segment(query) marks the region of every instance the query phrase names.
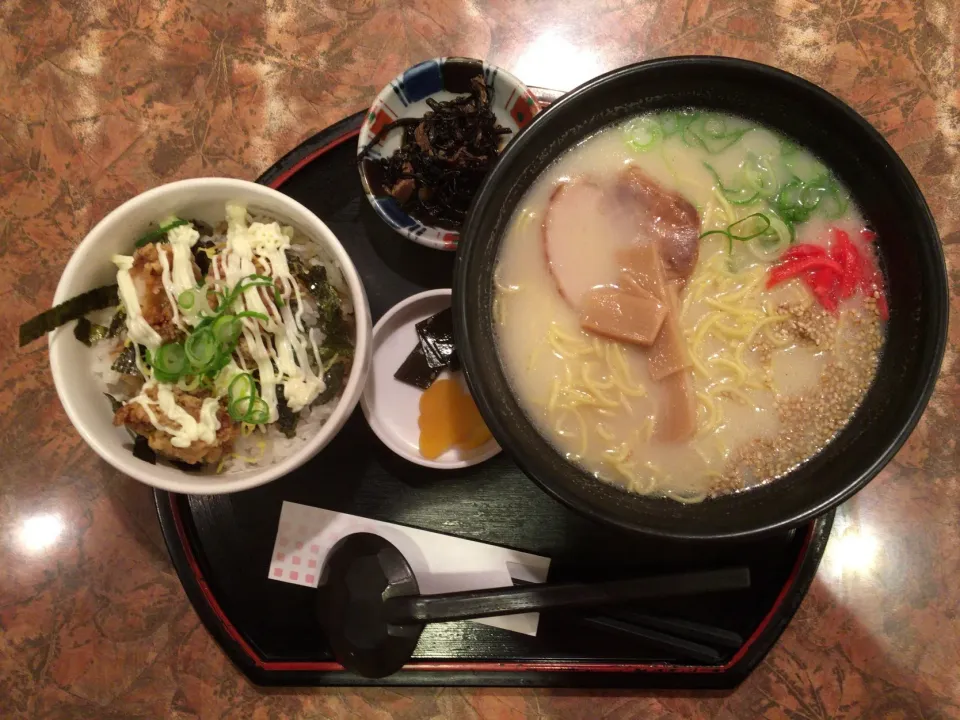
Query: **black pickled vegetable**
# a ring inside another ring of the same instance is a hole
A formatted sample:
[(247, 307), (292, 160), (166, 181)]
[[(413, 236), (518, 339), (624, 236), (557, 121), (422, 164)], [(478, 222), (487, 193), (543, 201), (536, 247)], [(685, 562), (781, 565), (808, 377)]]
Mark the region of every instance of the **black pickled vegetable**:
[(278, 419), (276, 425), (279, 430), (288, 438), (295, 438), (299, 418), (299, 413), (292, 411), (288, 406), (283, 390), (277, 394), (277, 401)]
[(442, 103), (430, 98), (425, 101), (431, 109), (421, 118), (403, 118), (386, 125), (358, 156), (358, 160), (363, 160), (380, 139), (395, 128), (402, 127), (404, 132), (401, 148), (389, 157), (379, 159), (385, 191), (399, 202), (410, 214), (428, 222), (459, 228), (465, 217), (471, 201), (484, 177), (498, 159), (501, 136), (512, 132), (498, 125), (490, 104), (490, 91), (481, 75), (470, 80), (471, 93)]
[(74, 328), (74, 334), (75, 338), (84, 344), (89, 347), (108, 336), (109, 329), (105, 326), (93, 323), (85, 317), (81, 316), (78, 320)]
[(442, 368), (431, 367), (427, 361), (422, 345), (418, 343), (394, 374), (395, 379), (423, 390), (428, 389), (440, 374)]
[(78, 319), (91, 312), (115, 306), (119, 303), (117, 284), (95, 288), (72, 298), (42, 313), (22, 324), (19, 329), (19, 346), (22, 347), (70, 321)]
[(416, 324), (416, 329), (419, 342), (394, 375), (395, 379), (423, 390), (428, 389), (444, 369), (459, 370), (459, 362), (453, 338), (452, 309), (448, 308)]
[(452, 310), (448, 308), (415, 325), (416, 329), (428, 363), (432, 367), (447, 368), (454, 362), (456, 351), (454, 344), (453, 333)]
[(112, 370), (121, 374), (137, 376), (135, 375), (141, 375), (137, 364), (137, 346), (132, 343), (124, 348), (111, 365)]

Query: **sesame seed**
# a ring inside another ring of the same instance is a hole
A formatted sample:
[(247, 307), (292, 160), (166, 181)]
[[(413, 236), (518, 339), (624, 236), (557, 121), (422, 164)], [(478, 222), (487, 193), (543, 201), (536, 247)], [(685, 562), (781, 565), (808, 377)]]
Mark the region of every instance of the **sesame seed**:
[[(875, 297), (867, 296), (859, 308), (841, 310), (842, 332), (838, 332), (838, 319), (815, 304), (783, 303), (778, 311), (789, 316), (780, 326), (777, 341), (785, 341), (829, 351), (830, 358), (821, 373), (818, 385), (801, 394), (776, 398), (775, 405), (782, 429), (776, 436), (756, 439), (742, 446), (731, 455), (723, 474), (712, 487), (711, 494), (716, 495), (733, 492), (783, 476), (824, 448), (847, 424), (861, 402), (875, 375), (883, 342), (883, 332)], [(767, 373), (766, 384), (770, 387), (772, 355), (776, 347), (764, 337), (753, 348)]]

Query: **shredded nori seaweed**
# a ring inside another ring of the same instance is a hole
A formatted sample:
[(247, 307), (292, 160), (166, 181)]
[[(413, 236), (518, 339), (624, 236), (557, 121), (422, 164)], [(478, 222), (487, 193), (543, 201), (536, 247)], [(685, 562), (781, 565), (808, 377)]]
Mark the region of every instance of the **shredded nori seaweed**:
[(307, 266), (299, 257), (287, 252), (288, 265), (291, 271), (301, 282), (315, 300), (322, 330), (325, 336), (322, 345), (319, 349), (321, 359), (326, 363), (338, 355), (343, 358), (352, 358), (354, 349), (349, 336), (349, 329), (342, 312), (342, 301), (335, 287), (329, 281), (326, 270), (323, 266)]
[(70, 321), (78, 319), (91, 312), (115, 306), (119, 303), (117, 284), (98, 287), (76, 296), (42, 313), (22, 324), (19, 329), (19, 346), (22, 347)]
[(326, 403), (333, 399), (342, 389), (347, 367), (347, 363), (338, 361), (331, 366), (324, 374), (324, 381), (326, 386), (323, 392), (317, 397), (316, 401), (319, 405)]
[(206, 239), (199, 239), (191, 249), (194, 261), (201, 272), (201, 276), (207, 276), (211, 263), (210, 256), (203, 250), (215, 247), (215, 243)]
[(283, 390), (277, 394), (277, 407), (278, 413), (277, 428), (288, 438), (294, 438), (296, 435), (296, 430), (299, 419), (299, 413), (292, 411), (288, 406)]
[(471, 92), (442, 103), (428, 97), (426, 102), (430, 109), (422, 118), (401, 118), (385, 126), (358, 155), (358, 162), (366, 158), (368, 153), (387, 133), (398, 127), (403, 127), (403, 144), (392, 156), (379, 159), (385, 191), (392, 196), (412, 215), (429, 224), (437, 222), (459, 228), (484, 177), (498, 159), (500, 138), (511, 131), (498, 125), (490, 103), (491, 88), (487, 87), (483, 77), (479, 75), (470, 80)]
[(133, 450), (133, 456), (138, 459), (151, 464), (156, 464), (156, 453), (149, 445), (147, 438), (141, 435), (137, 434), (134, 439)]
[(109, 329), (105, 326), (93, 323), (85, 317), (81, 316), (78, 320), (74, 328), (74, 334), (75, 338), (84, 344), (89, 347), (108, 336)]
[(137, 364), (137, 347), (133, 342), (125, 347), (116, 358), (111, 366), (112, 370), (121, 374), (137, 376), (141, 374)]
[(112, 410), (114, 414), (121, 408), (123, 407), (123, 403), (119, 400), (108, 393), (104, 393), (105, 397), (107, 397), (111, 404)]
[(127, 315), (125, 310), (121, 305), (118, 309), (111, 320), (106, 337), (113, 338), (118, 337), (126, 328), (126, 319)]

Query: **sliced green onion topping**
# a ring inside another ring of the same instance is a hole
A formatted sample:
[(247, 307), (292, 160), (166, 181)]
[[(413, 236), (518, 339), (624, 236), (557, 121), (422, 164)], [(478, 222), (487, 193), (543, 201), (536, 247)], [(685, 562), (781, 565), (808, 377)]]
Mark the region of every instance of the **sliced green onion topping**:
[(231, 381), (228, 387), (228, 396), (233, 400), (250, 397), (255, 394), (255, 386), (251, 373), (244, 372), (236, 375)]
[(177, 298), (178, 305), (184, 310), (188, 310), (192, 309), (195, 303), (195, 294), (193, 290), (184, 290)]
[(210, 328), (204, 328), (191, 334), (187, 339), (184, 346), (186, 356), (193, 368), (199, 372), (205, 371), (216, 358), (218, 351), (217, 342)]
[(233, 315), (223, 315), (215, 319), (212, 325), (212, 333), (219, 345), (224, 348), (232, 348), (239, 338), (242, 331), (242, 325), (239, 319)]
[(262, 424), (269, 421), (270, 413), (269, 407), (265, 401), (260, 397), (256, 397), (251, 402), (244, 416), (243, 421), (253, 424)]
[(727, 231), (731, 237), (737, 240), (744, 241), (752, 239), (760, 236), (767, 232), (771, 225), (769, 218), (762, 213), (757, 212), (747, 216), (731, 224), (727, 229)]
[(231, 418), (238, 422), (243, 421), (250, 409), (253, 400), (251, 396), (242, 396), (231, 401), (228, 406), (228, 412)]
[(166, 377), (171, 377), (175, 380), (187, 370), (187, 359), (184, 346), (179, 343), (167, 343), (158, 348), (152, 357), (152, 365), (155, 371)]
[(751, 203), (758, 198), (760, 193), (756, 188), (744, 186), (738, 189), (729, 188), (724, 185), (717, 171), (708, 163), (704, 162), (703, 164), (713, 177), (716, 185), (728, 201), (734, 204), (742, 205)]
[(242, 311), (235, 315), (236, 318), (240, 318), (249, 317), (257, 319), (265, 323), (269, 323), (269, 318), (266, 314), (253, 311)]
[(651, 149), (663, 136), (663, 131), (657, 120), (648, 116), (632, 120), (624, 126), (623, 131), (627, 139), (627, 145), (632, 149), (639, 152), (645, 152)]

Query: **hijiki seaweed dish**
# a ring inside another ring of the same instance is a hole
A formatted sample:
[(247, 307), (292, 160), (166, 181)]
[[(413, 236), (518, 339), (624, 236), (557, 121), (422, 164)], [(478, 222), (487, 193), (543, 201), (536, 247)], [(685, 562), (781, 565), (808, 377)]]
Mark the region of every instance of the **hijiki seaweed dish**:
[(363, 161), (383, 138), (394, 129), (402, 128), (404, 132), (401, 147), (390, 156), (378, 159), (384, 190), (414, 217), (428, 223), (452, 229), (459, 229), (465, 218), (471, 202), (486, 174), (498, 159), (500, 146), (509, 129), (499, 126), (491, 106), (491, 91), (481, 75), (471, 78), (471, 92), (448, 101), (425, 99), (430, 110), (419, 118), (400, 118), (386, 125), (361, 151), (357, 161)]
[(226, 203), (225, 221), (213, 228), (201, 222), (169, 217), (130, 246), (132, 255), (115, 255), (110, 259), (117, 268), (117, 284), (97, 288), (58, 305), (20, 326), (20, 346), (76, 319), (74, 335), (94, 352), (94, 372), (104, 383), (105, 409), (112, 407), (114, 425), (127, 427), (134, 439), (134, 455), (153, 463), (157, 455), (179, 466), (220, 472), (268, 461), (286, 443), (295, 443), (314, 434), (330, 415), (352, 366), (355, 334), (352, 305), (338, 265), (310, 239), (268, 217), (252, 217), (241, 203)]

